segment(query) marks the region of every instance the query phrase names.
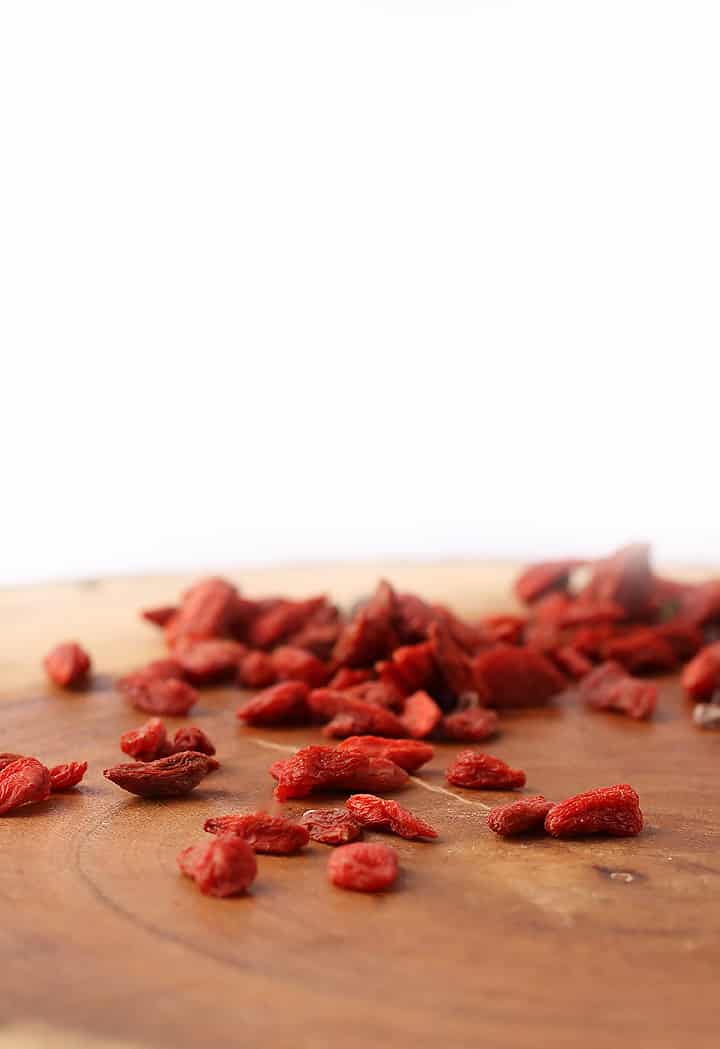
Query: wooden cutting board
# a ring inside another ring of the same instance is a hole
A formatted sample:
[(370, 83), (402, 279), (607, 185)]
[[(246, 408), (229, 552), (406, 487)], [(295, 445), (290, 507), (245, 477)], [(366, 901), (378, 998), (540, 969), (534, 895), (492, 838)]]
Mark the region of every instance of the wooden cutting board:
[[(181, 847), (204, 839), (202, 824), (207, 815), (259, 808), (298, 814), (310, 804), (274, 804), (267, 767), (279, 751), (321, 738), (315, 730), (247, 730), (233, 716), (242, 692), (228, 688), (206, 691), (192, 719), (215, 739), (223, 767), (186, 799), (153, 803), (133, 798), (102, 778), (102, 769), (121, 760), (117, 737), (143, 720), (112, 691), (112, 677), (161, 654), (161, 636), (136, 616), (140, 607), (173, 600), (188, 578), (145, 578), (33, 587), (0, 591), (0, 750), (34, 754), (48, 763), (88, 758), (91, 768), (80, 790), (0, 819), (1, 1047), (175, 1047), (207, 1046), (435, 1049), (443, 1045), (491, 1049), (716, 1047), (720, 916), (720, 855), (718, 851), (718, 767), (720, 736), (697, 731), (675, 681), (663, 682), (659, 712), (650, 724), (577, 710), (568, 696), (552, 708), (508, 715), (489, 750), (528, 772), (528, 791), (557, 799), (599, 785), (629, 780), (640, 794), (648, 828), (637, 840), (500, 840), (486, 829), (484, 804), (508, 799), (507, 793), (446, 791), (442, 770), (458, 746), (440, 745), (423, 781), (403, 791), (403, 802), (438, 828), (437, 843), (395, 841), (403, 870), (396, 891), (377, 897), (341, 892), (326, 882), (327, 847), (314, 844), (297, 858), (259, 857), (259, 875), (250, 897), (220, 901), (203, 897), (177, 871), (174, 858)], [(470, 614), (507, 608), (515, 566), (452, 562), (432, 565), (397, 564), (312, 567), (231, 573), (249, 593), (326, 591), (343, 602), (369, 592), (380, 574)], [(40, 658), (56, 641), (76, 637), (89, 647), (97, 667), (92, 690), (82, 695), (55, 691), (44, 680)]]

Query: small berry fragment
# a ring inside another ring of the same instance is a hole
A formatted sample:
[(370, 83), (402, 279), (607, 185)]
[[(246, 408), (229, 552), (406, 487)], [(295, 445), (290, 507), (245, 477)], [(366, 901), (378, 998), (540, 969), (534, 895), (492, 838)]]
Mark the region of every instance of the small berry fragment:
[(307, 830), (311, 840), (333, 846), (343, 845), (357, 840), (362, 837), (362, 828), (346, 809), (312, 809), (304, 812), (299, 821)]
[(609, 787), (599, 788), (571, 797), (551, 808), (545, 819), (545, 829), (555, 837), (569, 837), (591, 834), (606, 834), (612, 836), (633, 836), (639, 834), (643, 826), (643, 818), (637, 794), (629, 784), (618, 784)]
[(65, 642), (56, 646), (44, 659), (44, 667), (49, 678), (60, 687), (67, 688), (85, 681), (92, 662), (86, 651), (77, 642)]
[(139, 761), (147, 762), (166, 756), (172, 751), (167, 736), (166, 727), (160, 718), (155, 717), (150, 719), (137, 729), (127, 731), (120, 736), (120, 747), (123, 752)]
[(396, 851), (392, 847), (379, 843), (359, 842), (338, 847), (331, 855), (328, 862), (328, 876), (331, 883), (340, 888), (353, 891), (368, 892), (383, 891), (390, 888), (397, 879), (398, 869), (398, 860)]
[(243, 839), (257, 852), (280, 855), (290, 855), (296, 853), (306, 845), (309, 839), (308, 829), (283, 817), (275, 817), (262, 812), (254, 813), (211, 817), (205, 821), (204, 828), (206, 832), (218, 835), (232, 834)]
[(483, 741), (497, 734), (499, 722), (497, 713), (491, 709), (479, 707), (474, 707), (444, 716), (440, 725), (441, 735), (446, 739), (465, 742), (478, 742)]
[(177, 857), (177, 862), (182, 873), (192, 878), (201, 892), (207, 895), (218, 897), (225, 897), (245, 893), (256, 877), (257, 871), (257, 863), (254, 852), (250, 845), (241, 838), (234, 835), (226, 835), (209, 842), (190, 846), (182, 850)]
[(74, 788), (81, 782), (87, 770), (88, 765), (87, 760), (83, 762), (71, 762), (58, 765), (53, 767), (49, 770), (51, 783), (51, 791), (58, 792)]
[(442, 711), (436, 702), (424, 691), (420, 690), (405, 698), (401, 720), (406, 729), (409, 736), (415, 739), (422, 739), (431, 734), (440, 722), (442, 717)]
[(526, 775), (524, 771), (513, 769), (500, 759), (491, 755), (471, 750), (461, 751), (453, 763), (446, 771), (446, 777), (451, 784), (472, 789), (515, 789), (525, 785)]
[(393, 800), (384, 799), (368, 794), (355, 794), (346, 800), (346, 807), (356, 821), (363, 826), (388, 830), (406, 839), (427, 838), (437, 838), (437, 832), (429, 825)]
[(510, 836), (523, 833), (543, 827), (547, 814), (553, 807), (554, 803), (548, 801), (540, 795), (524, 798), (509, 804), (495, 807), (488, 813), (487, 822), (490, 829), (501, 836)]
[(651, 682), (642, 681), (631, 676), (616, 662), (606, 662), (597, 667), (580, 681), (577, 692), (585, 705), (594, 710), (619, 712), (638, 720), (649, 717), (656, 707), (658, 695), (657, 686)]

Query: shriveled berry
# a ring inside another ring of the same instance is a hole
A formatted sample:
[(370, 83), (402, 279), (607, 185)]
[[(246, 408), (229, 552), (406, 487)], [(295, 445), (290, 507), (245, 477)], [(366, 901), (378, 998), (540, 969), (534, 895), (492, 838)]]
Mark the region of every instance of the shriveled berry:
[(396, 648), (398, 640), (394, 622), (397, 609), (396, 595), (391, 585), (382, 579), (370, 600), (360, 608), (353, 618), (343, 629), (334, 648), (333, 657), (337, 665), (347, 665), (353, 667), (370, 666)]
[(458, 700), (468, 694), (480, 691), (482, 702), (484, 690), (483, 685), (478, 686), (471, 661), (465, 649), (461, 647), (453, 636), (447, 624), (436, 620), (429, 627), (428, 634), (435, 666), (450, 693)]
[(488, 813), (487, 822), (490, 829), (501, 836), (510, 836), (523, 833), (543, 827), (546, 816), (553, 807), (554, 803), (546, 800), (542, 795), (523, 798), (509, 804), (495, 807)]
[(240, 682), (246, 687), (263, 689), (273, 684), (277, 679), (274, 664), (270, 653), (258, 650), (248, 652), (241, 662), (239, 673)]
[(370, 794), (355, 794), (346, 800), (346, 807), (355, 820), (361, 825), (390, 831), (406, 839), (425, 838), (437, 838), (437, 832), (429, 825), (393, 800), (380, 798)]
[(77, 642), (65, 642), (56, 646), (44, 659), (44, 666), (47, 674), (54, 684), (64, 688), (70, 687), (84, 681), (91, 667), (91, 660), (86, 651)]
[(382, 891), (390, 888), (397, 879), (398, 869), (397, 853), (392, 847), (378, 843), (358, 842), (341, 846), (333, 851), (328, 862), (328, 876), (331, 883), (340, 888), (353, 891), (369, 892)]
[(603, 655), (605, 659), (619, 663), (629, 671), (633, 672), (654, 671), (659, 672), (672, 670), (677, 664), (678, 658), (675, 649), (668, 639), (652, 627), (637, 627), (629, 630), (623, 634), (608, 640), (603, 647)]
[(720, 641), (705, 646), (685, 667), (682, 674), (682, 684), (688, 695), (697, 700), (703, 700), (709, 698), (720, 686)]
[(151, 681), (144, 685), (139, 685), (127, 691), (127, 696), (129, 700), (136, 709), (157, 715), (178, 716), (186, 715), (195, 704), (199, 698), (197, 690), (185, 682), (174, 678), (163, 680)]
[(342, 691), (348, 697), (362, 700), (389, 710), (397, 710), (401, 707), (407, 691), (399, 688), (397, 684), (386, 680), (371, 680), (366, 682), (354, 685)]
[(407, 783), (408, 773), (388, 759), (371, 757), (356, 751), (312, 745), (302, 749), (285, 761), (273, 763), (271, 774), (279, 781), (274, 794), (280, 800), (287, 800), (294, 797), (304, 797), (316, 791), (335, 791), (352, 793), (358, 791), (391, 791)]
[(473, 707), (444, 716), (440, 724), (440, 732), (444, 739), (466, 742), (480, 742), (497, 734), (499, 723), (498, 715), (494, 710), (480, 707)]
[(629, 784), (618, 784), (609, 787), (597, 788), (569, 798), (551, 808), (545, 819), (545, 829), (555, 837), (569, 837), (590, 834), (607, 834), (613, 836), (631, 836), (639, 834), (643, 826), (643, 818), (637, 794)]
[(362, 837), (362, 829), (349, 812), (344, 809), (311, 809), (303, 813), (299, 821), (307, 830), (311, 840), (333, 846), (343, 845), (357, 840)]
[(341, 667), (328, 682), (328, 687), (335, 690), (343, 691), (355, 685), (366, 683), (372, 679), (372, 670), (357, 668)]
[[(435, 672), (435, 665), (433, 657), (434, 643), (426, 641), (415, 645), (405, 645), (398, 648), (393, 652), (389, 664), (397, 678), (402, 684), (405, 692), (411, 692), (427, 687)], [(377, 668), (380, 673), (380, 663)]]
[(185, 642), (176, 646), (174, 651), (183, 673), (191, 683), (201, 685), (235, 676), (247, 652), (247, 647), (242, 643), (228, 639), (209, 639), (205, 640)]
[(409, 772), (413, 772), (432, 759), (434, 755), (434, 748), (429, 744), (419, 740), (392, 739), (369, 735), (357, 735), (346, 738), (338, 745), (338, 749), (356, 751), (371, 757), (380, 757), (388, 759)]
[(594, 710), (620, 712), (636, 719), (648, 718), (655, 709), (657, 701), (657, 687), (654, 683), (642, 681), (632, 677), (616, 662), (608, 662), (600, 665), (582, 679), (578, 686), (578, 694), (585, 705)]
[(282, 817), (272, 816), (262, 812), (257, 813), (230, 815), (210, 818), (205, 821), (204, 828), (206, 832), (218, 835), (231, 834), (243, 838), (256, 852), (280, 855), (290, 855), (296, 853), (307, 844), (309, 837), (307, 828)]
[(183, 679), (183, 671), (178, 659), (168, 658), (153, 661), (142, 667), (123, 676), (116, 681), (115, 686), (119, 691), (127, 695), (154, 682), (175, 679)]
[[(356, 698), (346, 692), (324, 688), (312, 690), (308, 698), (308, 705), (313, 716), (318, 720), (327, 721), (339, 715), (351, 716), (343, 720), (341, 735), (373, 734), (387, 736), (403, 736), (407, 734), (407, 730), (400, 719), (390, 711), (374, 703)], [(337, 729), (331, 730), (331, 734), (336, 735)]]
[(275, 685), (260, 692), (237, 710), (237, 717), (250, 725), (270, 725), (301, 722), (308, 719), (307, 699), (309, 690), (305, 682), (291, 681)]
[(0, 755), (0, 771), (7, 766), (24, 757), (23, 755), (7, 752), (2, 752)]
[(24, 805), (44, 801), (49, 797), (51, 786), (50, 771), (34, 757), (22, 757), (10, 763), (0, 770), (0, 816)]
[(473, 665), (477, 686), (485, 689), (488, 695), (488, 705), (499, 708), (541, 706), (566, 687), (566, 681), (558, 669), (540, 652), (511, 645), (500, 644), (476, 656)]
[(196, 787), (207, 774), (218, 767), (218, 762), (213, 758), (196, 752), (184, 751), (151, 762), (122, 764), (104, 770), (103, 775), (126, 791), (142, 797), (155, 798), (180, 796), (188, 793)]
[(196, 641), (227, 636), (234, 624), (238, 611), (239, 594), (234, 586), (225, 580), (218, 578), (209, 578), (199, 582), (184, 594), (179, 610), (172, 616), (165, 627), (167, 641), (171, 648), (180, 639)]
[(219, 897), (225, 897), (245, 893), (255, 879), (257, 872), (257, 864), (255, 853), (250, 845), (241, 838), (233, 835), (226, 835), (206, 843), (189, 846), (178, 853), (177, 862), (182, 873), (192, 878), (200, 891), (207, 895)]
[(564, 645), (553, 651), (552, 656), (563, 672), (565, 672), (575, 679), (580, 679), (591, 672), (593, 668), (593, 664), (587, 656), (578, 649), (572, 645)]
[(442, 711), (436, 702), (426, 692), (421, 690), (414, 693), (405, 700), (402, 714), (400, 719), (405, 727), (409, 736), (416, 739), (422, 739), (431, 734), (442, 719)]
[(205, 732), (197, 726), (190, 725), (177, 729), (174, 735), (172, 743), (172, 752), (177, 753), (183, 751), (192, 751), (211, 756), (216, 753), (216, 748)]
[(312, 687), (319, 687), (328, 679), (328, 666), (311, 653), (302, 648), (287, 645), (283, 645), (275, 649), (271, 654), (272, 664), (278, 681), (301, 681)]
[(166, 756), (172, 751), (167, 736), (166, 727), (160, 718), (155, 717), (150, 719), (137, 729), (131, 730), (122, 734), (120, 738), (120, 747), (123, 752), (139, 761), (152, 761), (160, 757)]
[(71, 762), (58, 765), (50, 768), (51, 791), (58, 792), (73, 788), (81, 782), (87, 770), (88, 765), (87, 760), (83, 762)]
[(525, 785), (526, 775), (524, 771), (510, 768), (505, 762), (498, 758), (478, 751), (467, 750), (461, 752), (453, 763), (446, 771), (446, 776), (449, 782), (458, 786), (474, 789), (515, 789)]
[(327, 607), (327, 598), (323, 595), (301, 600), (279, 599), (259, 614), (252, 623), (248, 635), (248, 639), (253, 647), (267, 649), (272, 648), (298, 632), (311, 621), (318, 611)]

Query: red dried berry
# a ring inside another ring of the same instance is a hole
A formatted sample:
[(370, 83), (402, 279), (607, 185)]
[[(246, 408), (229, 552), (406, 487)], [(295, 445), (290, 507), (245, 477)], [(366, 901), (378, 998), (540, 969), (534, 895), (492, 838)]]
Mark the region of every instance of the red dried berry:
[(499, 721), (497, 713), (491, 709), (476, 707), (446, 715), (440, 723), (440, 731), (443, 738), (463, 742), (479, 742), (496, 735), (498, 731)]
[(484, 699), (485, 687), (481, 684), (479, 690), (470, 658), (465, 650), (458, 644), (445, 623), (435, 621), (429, 626), (428, 633), (435, 665), (447, 688), (456, 699), (461, 699), (470, 694), (479, 692), (481, 703)]
[(578, 684), (578, 695), (584, 704), (594, 710), (620, 712), (636, 719), (648, 718), (656, 707), (658, 695), (656, 684), (636, 679), (627, 674), (618, 663), (608, 662), (597, 667)]
[(160, 718), (155, 717), (150, 719), (137, 729), (131, 730), (122, 734), (120, 738), (120, 747), (123, 752), (139, 761), (152, 761), (160, 757), (166, 756), (171, 752), (164, 723)]
[(503, 836), (510, 836), (523, 833), (543, 827), (546, 816), (555, 804), (548, 801), (540, 795), (530, 797), (523, 798), (509, 804), (495, 807), (488, 814), (487, 821), (489, 828), (494, 832)]
[(168, 606), (159, 606), (147, 609), (141, 611), (141, 617), (147, 621), (159, 627), (165, 627), (178, 610), (177, 606), (166, 605)]
[(446, 771), (446, 777), (453, 785), (474, 789), (515, 789), (525, 785), (526, 775), (524, 771), (510, 768), (504, 761), (488, 754), (470, 750), (460, 752), (453, 763)]
[(0, 770), (4, 769), (7, 766), (24, 757), (23, 755), (7, 752), (2, 752), (0, 755)]
[(168, 622), (165, 629), (167, 641), (170, 647), (181, 639), (196, 641), (226, 636), (231, 630), (237, 617), (239, 596), (235, 587), (225, 580), (218, 578), (211, 578), (198, 582), (184, 594), (179, 610)]
[(301, 681), (312, 687), (319, 687), (328, 679), (328, 666), (306, 649), (284, 645), (275, 649), (271, 654), (272, 664), (278, 681)]
[(390, 667), (399, 678), (404, 692), (410, 692), (425, 688), (432, 679), (435, 672), (435, 665), (433, 657), (434, 643), (426, 641), (418, 644), (401, 646), (394, 651), (389, 662)]
[(406, 698), (402, 714), (400, 719), (410, 737), (417, 739), (421, 739), (431, 734), (440, 722), (442, 717), (442, 711), (436, 702), (424, 691), (418, 691)]
[(86, 651), (76, 642), (65, 642), (56, 646), (44, 659), (44, 667), (49, 678), (60, 687), (66, 688), (83, 682), (88, 674), (91, 664), (90, 658)]
[(208, 818), (203, 826), (206, 832), (219, 835), (232, 834), (245, 840), (256, 852), (280, 855), (290, 855), (296, 853), (306, 845), (309, 839), (308, 829), (285, 818), (271, 816), (262, 812), (257, 813), (232, 815)]
[(531, 566), (525, 570), (515, 582), (515, 592), (520, 601), (526, 604), (531, 604), (551, 591), (559, 589), (563, 591), (567, 587), (570, 574), (586, 562), (579, 560), (560, 560), (540, 563)]
[(249, 844), (239, 837), (228, 835), (206, 843), (187, 847), (178, 854), (177, 862), (182, 873), (192, 878), (200, 891), (207, 895), (225, 897), (245, 893), (255, 879), (257, 872), (257, 863), (254, 851)]
[(250, 725), (270, 725), (300, 722), (307, 720), (308, 714), (307, 699), (309, 690), (307, 685), (302, 682), (292, 681), (275, 685), (260, 692), (237, 710), (237, 717)]
[(355, 891), (368, 892), (383, 891), (390, 888), (397, 879), (398, 869), (397, 853), (393, 848), (383, 844), (358, 842), (338, 847), (331, 855), (328, 864), (328, 876), (331, 883), (340, 888)]
[(348, 697), (361, 700), (389, 710), (396, 710), (401, 707), (405, 697), (406, 691), (400, 688), (394, 683), (387, 680), (371, 680), (366, 682), (354, 685), (341, 691)]
[(395, 624), (404, 646), (425, 640), (429, 626), (437, 616), (433, 607), (415, 594), (407, 593), (396, 594), (396, 605)]
[(387, 759), (370, 757), (356, 751), (314, 745), (303, 748), (287, 760), (273, 763), (271, 773), (278, 782), (274, 795), (280, 800), (287, 800), (294, 797), (304, 797), (316, 791), (354, 792), (359, 791), (392, 791), (404, 785), (408, 778), (407, 772)]
[(215, 759), (199, 753), (185, 751), (149, 762), (122, 764), (104, 770), (103, 775), (108, 779), (128, 792), (142, 797), (155, 798), (180, 796), (188, 793), (196, 787), (204, 777), (220, 766)]
[(183, 676), (182, 668), (178, 660), (173, 658), (168, 658), (150, 662), (146, 665), (116, 680), (116, 687), (121, 693), (129, 694), (154, 682), (175, 679), (180, 680)]
[(521, 644), (528, 620), (524, 617), (511, 615), (497, 615), (483, 618), (478, 625), (487, 633), (491, 643), (504, 642), (514, 644)]
[(73, 788), (81, 782), (87, 770), (88, 764), (86, 761), (81, 763), (75, 762), (71, 762), (58, 765), (53, 767), (49, 770), (51, 783), (51, 791), (58, 792)]
[(370, 600), (362, 606), (353, 618), (343, 629), (334, 648), (333, 655), (336, 664), (354, 666), (370, 666), (397, 647), (397, 636), (394, 625), (397, 605), (395, 592), (388, 582), (382, 580)]
[(347, 737), (338, 745), (338, 749), (356, 751), (371, 757), (379, 757), (387, 759), (409, 772), (413, 772), (433, 758), (435, 752), (430, 744), (417, 740), (391, 739), (370, 735), (361, 735)]
[(581, 651), (570, 645), (557, 648), (552, 654), (555, 661), (560, 667), (561, 670), (567, 673), (576, 679), (580, 679), (591, 672), (593, 668), (593, 664)]
[(327, 607), (327, 599), (323, 595), (297, 601), (279, 598), (273, 605), (262, 612), (255, 618), (250, 627), (248, 639), (254, 648), (270, 649), (300, 630), (313, 619), (314, 615), (320, 610)]
[(241, 683), (248, 688), (265, 688), (273, 684), (276, 680), (276, 673), (271, 654), (259, 650), (248, 652), (240, 664), (239, 677)]
[(711, 644), (702, 649), (685, 667), (682, 674), (682, 683), (687, 694), (696, 700), (703, 700), (709, 698), (720, 686), (720, 641)]
[(643, 826), (643, 818), (637, 794), (629, 784), (619, 784), (603, 788), (598, 788), (569, 798), (551, 808), (545, 819), (545, 829), (555, 837), (568, 837), (590, 834), (607, 834), (613, 836), (633, 836), (639, 834)]
[(246, 646), (239, 642), (227, 639), (208, 639), (208, 640), (185, 642), (175, 646), (175, 653), (184, 675), (195, 684), (204, 684), (230, 677), (236, 675), (247, 652)]
[(343, 845), (357, 840), (362, 837), (362, 829), (346, 809), (312, 809), (303, 813), (298, 822), (307, 829), (310, 840), (333, 846)]
[(174, 678), (163, 680), (151, 681), (144, 685), (139, 685), (127, 691), (127, 696), (129, 700), (136, 709), (157, 715), (178, 716), (185, 716), (195, 704), (199, 698), (197, 690), (185, 682)]
[(184, 751), (192, 751), (210, 756), (216, 754), (216, 748), (205, 732), (201, 728), (192, 725), (177, 729), (174, 735), (172, 745), (172, 753), (178, 753)]
[(631, 672), (654, 671), (660, 672), (673, 669), (678, 661), (674, 646), (652, 627), (640, 627), (631, 629), (622, 635), (608, 640), (603, 646), (602, 653), (605, 659), (617, 662)]
[(308, 706), (313, 716), (319, 720), (335, 719), (337, 715), (345, 715), (341, 722), (333, 721), (328, 728), (329, 734), (334, 735), (339, 732), (345, 735), (371, 734), (386, 736), (406, 736), (406, 729), (401, 720), (390, 711), (373, 703), (358, 699), (344, 692), (324, 688), (313, 690), (308, 697)]
[(355, 669), (347, 667), (341, 667), (328, 682), (328, 687), (335, 690), (343, 691), (356, 685), (366, 683), (372, 679), (372, 671), (365, 669)]
[(49, 797), (51, 788), (50, 771), (34, 757), (21, 757), (5, 766), (0, 772), (0, 816), (24, 805), (44, 801)]
[(525, 648), (501, 644), (476, 656), (473, 663), (476, 684), (489, 695), (488, 705), (501, 708), (538, 706), (544, 704), (567, 686), (563, 676), (551, 662), (539, 652)]
[(427, 838), (433, 839), (437, 837), (437, 833), (431, 826), (420, 819), (393, 800), (383, 799), (370, 794), (356, 794), (347, 799), (346, 806), (351, 815), (360, 825), (388, 830), (406, 839)]

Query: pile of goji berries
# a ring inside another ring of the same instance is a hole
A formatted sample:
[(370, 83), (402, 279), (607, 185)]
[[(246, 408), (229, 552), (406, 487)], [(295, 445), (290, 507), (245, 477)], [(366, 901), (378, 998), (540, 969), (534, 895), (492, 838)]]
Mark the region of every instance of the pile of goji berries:
[[(147, 797), (173, 797), (194, 789), (218, 764), (214, 745), (197, 726), (182, 727), (170, 739), (161, 716), (186, 716), (203, 686), (225, 681), (258, 691), (236, 711), (245, 726), (322, 725), (322, 733), (337, 744), (308, 746), (270, 766), (278, 801), (329, 791), (350, 794), (345, 809), (309, 809), (297, 823), (255, 812), (209, 819), (205, 826), (214, 840), (182, 851), (178, 864), (206, 893), (224, 895), (244, 891), (256, 876), (255, 852), (290, 854), (312, 840), (336, 846), (327, 871), (333, 884), (363, 890), (386, 888), (396, 879), (398, 858), (391, 847), (359, 841), (366, 827), (414, 839), (434, 839), (437, 831), (395, 802), (379, 795), (398, 789), (434, 754), (428, 739), (476, 744), (496, 735), (502, 710), (543, 705), (571, 687), (587, 710), (617, 712), (636, 719), (650, 718), (657, 704), (657, 686), (642, 675), (680, 670), (687, 694), (697, 701), (696, 723), (720, 725), (720, 581), (692, 584), (669, 581), (651, 571), (648, 546), (635, 543), (602, 560), (548, 562), (526, 569), (514, 585), (525, 612), (466, 620), (448, 608), (380, 582), (374, 594), (347, 616), (324, 596), (249, 598), (224, 578), (204, 579), (185, 593), (178, 604), (145, 610), (142, 617), (163, 631), (168, 655), (121, 677), (115, 685), (133, 707), (154, 716), (122, 737), (121, 748), (133, 761), (104, 770), (107, 778), (130, 792)], [(492, 810), (487, 820), (492, 831), (507, 836), (542, 828), (555, 837), (594, 833), (634, 835), (643, 827), (637, 794), (622, 783), (554, 803), (535, 795)], [(36, 759), (0, 754), (0, 814), (78, 782), (85, 769), (75, 764), (48, 770)], [(522, 789), (526, 774), (488, 753), (464, 749), (445, 772), (449, 783), (465, 789)], [(61, 644), (45, 658), (46, 673), (61, 688), (81, 687), (91, 671), (90, 657), (77, 643)]]

